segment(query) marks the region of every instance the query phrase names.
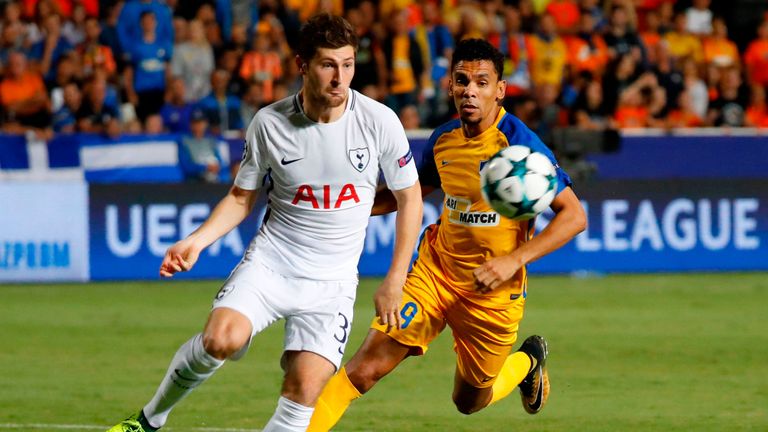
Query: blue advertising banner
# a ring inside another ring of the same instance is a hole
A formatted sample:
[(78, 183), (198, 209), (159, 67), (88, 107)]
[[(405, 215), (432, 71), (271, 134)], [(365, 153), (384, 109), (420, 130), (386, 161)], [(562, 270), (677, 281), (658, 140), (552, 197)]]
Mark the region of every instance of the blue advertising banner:
[[(579, 194), (588, 216), (589, 228), (563, 248), (531, 265), (532, 271), (561, 273), (582, 271), (595, 272), (735, 271), (768, 270), (768, 180), (712, 180), (658, 181), (621, 181), (601, 182), (579, 188)], [(546, 217), (542, 217), (541, 226), (546, 225)]]
[[(528, 266), (534, 273), (593, 273), (626, 272), (731, 271), (768, 270), (768, 180), (715, 180), (687, 181), (606, 181), (577, 185), (577, 191), (588, 214), (588, 229), (559, 250)], [(394, 214), (371, 218), (360, 268), (362, 275), (381, 275), (386, 272), (394, 238)], [(435, 221), (442, 205), (439, 195), (425, 203), (425, 221)], [(537, 230), (543, 229), (553, 215), (545, 213), (537, 218)]]
[[(196, 229), (208, 216), (215, 206), (227, 194), (228, 186), (201, 184), (145, 185), (90, 185), (90, 220), (91, 280), (129, 279), (159, 279), (159, 266), (167, 248)], [(264, 203), (259, 203), (253, 213), (241, 224), (205, 250), (192, 271), (179, 274), (176, 278), (224, 278), (238, 262), (257, 230), (264, 213)]]
[[(534, 273), (726, 271), (768, 270), (768, 180), (707, 180), (703, 181), (605, 181), (579, 185), (578, 192), (588, 216), (589, 228), (561, 249), (529, 266)], [(90, 274), (92, 280), (117, 279), (157, 279), (159, 265), (167, 248), (199, 226), (228, 189), (224, 185), (189, 184), (185, 185), (90, 185)], [(247, 220), (204, 252), (193, 270), (178, 276), (182, 278), (225, 278), (236, 264), (257, 230), (264, 213), (264, 199)], [(371, 217), (359, 266), (361, 276), (379, 276), (385, 274), (389, 266), (394, 240), (395, 214)], [(442, 207), (442, 198), (438, 193), (425, 202), (424, 225), (437, 220)], [(537, 229), (543, 229), (552, 216), (545, 213), (537, 219)]]

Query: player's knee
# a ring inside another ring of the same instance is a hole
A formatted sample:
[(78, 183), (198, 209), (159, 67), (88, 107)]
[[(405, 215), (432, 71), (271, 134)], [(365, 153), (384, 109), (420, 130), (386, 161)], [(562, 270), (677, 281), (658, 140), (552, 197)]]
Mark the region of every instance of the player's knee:
[(478, 404), (474, 401), (470, 401), (464, 400), (455, 396), (454, 395), (453, 401), (455, 405), (457, 410), (462, 414), (469, 415), (479, 411), (484, 407)]
[(203, 345), (206, 352), (212, 356), (220, 360), (225, 360), (239, 352), (244, 345), (244, 341), (227, 334), (218, 333), (206, 333), (203, 338)]
[(463, 414), (468, 415), (480, 411), (490, 403), (491, 398), (491, 394), (489, 391), (485, 390), (470, 388), (466, 386), (461, 386), (453, 390), (452, 399), (458, 411)]
[(327, 381), (321, 379), (317, 376), (311, 376), (292, 374), (287, 374), (283, 383), (281, 395), (286, 398), (292, 401), (305, 406), (314, 406)]
[(294, 402), (307, 406), (313, 406), (316, 398), (314, 394), (319, 392), (310, 392), (306, 385), (299, 381), (286, 379), (283, 384), (281, 395), (286, 398)]

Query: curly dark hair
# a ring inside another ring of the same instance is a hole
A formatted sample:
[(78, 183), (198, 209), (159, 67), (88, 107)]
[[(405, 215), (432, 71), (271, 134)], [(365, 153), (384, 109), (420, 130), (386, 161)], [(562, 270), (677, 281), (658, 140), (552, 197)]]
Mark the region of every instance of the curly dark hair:
[(493, 62), (498, 78), (501, 79), (503, 70), (504, 56), (502, 53), (487, 41), (482, 39), (466, 39), (458, 42), (453, 54), (451, 64), (451, 70), (453, 70), (456, 64), (462, 61), (478, 61), (485, 60)]
[(300, 58), (306, 62), (310, 61), (315, 55), (319, 48), (328, 48), (335, 49), (350, 45), (357, 51), (358, 45), (358, 37), (352, 25), (342, 17), (333, 15), (328, 13), (323, 13), (312, 16), (303, 26), (300, 31), (298, 41), (297, 53)]

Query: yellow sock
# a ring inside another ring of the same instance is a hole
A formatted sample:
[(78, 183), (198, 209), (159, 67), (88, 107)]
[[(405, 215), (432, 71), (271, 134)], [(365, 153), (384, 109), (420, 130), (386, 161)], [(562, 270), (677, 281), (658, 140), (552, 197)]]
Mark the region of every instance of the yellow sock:
[(531, 358), (525, 353), (518, 351), (509, 356), (505, 361), (497, 378), (492, 387), (493, 393), (489, 405), (509, 395), (527, 375), (533, 366)]
[(343, 366), (329, 381), (324, 388), (318, 400), (309, 426), (307, 432), (325, 432), (331, 429), (340, 419), (352, 401), (360, 397), (361, 395), (348, 378), (345, 368)]

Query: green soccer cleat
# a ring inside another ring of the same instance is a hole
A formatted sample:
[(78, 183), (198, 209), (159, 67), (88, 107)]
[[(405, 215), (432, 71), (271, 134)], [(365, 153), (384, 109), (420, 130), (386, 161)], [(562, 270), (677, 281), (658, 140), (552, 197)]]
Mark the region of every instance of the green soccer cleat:
[(140, 418), (143, 419), (143, 415), (140, 411), (139, 413), (135, 414), (124, 420), (118, 424), (107, 430), (107, 432), (154, 432), (157, 430), (149, 427), (145, 427), (140, 420)]
[(536, 360), (537, 364), (528, 374), (519, 385), (523, 408), (530, 414), (535, 414), (542, 410), (546, 403), (549, 395), (550, 389), (549, 379), (546, 367), (546, 361), (548, 353), (547, 343), (543, 337), (535, 335), (526, 339), (518, 350), (527, 354)]

